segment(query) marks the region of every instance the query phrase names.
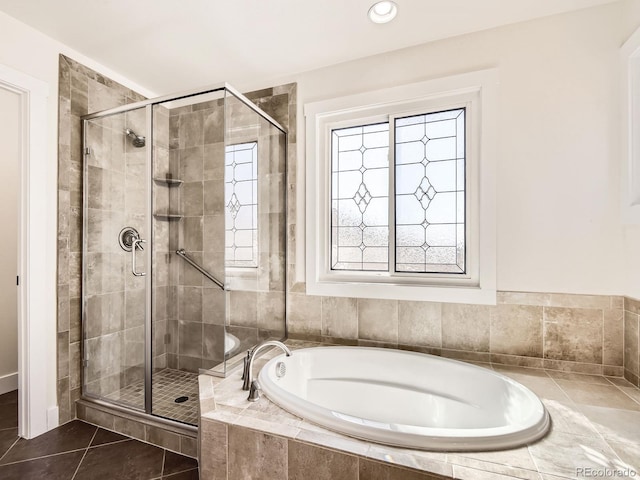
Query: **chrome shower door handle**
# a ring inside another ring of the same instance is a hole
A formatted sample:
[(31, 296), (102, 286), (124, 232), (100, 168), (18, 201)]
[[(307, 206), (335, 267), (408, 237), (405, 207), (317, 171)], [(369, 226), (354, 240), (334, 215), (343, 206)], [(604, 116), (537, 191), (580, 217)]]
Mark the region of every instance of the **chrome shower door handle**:
[(138, 248), (143, 251), (142, 244), (147, 242), (145, 240), (137, 238), (133, 241), (131, 250), (132, 256), (132, 272), (134, 276), (145, 276), (147, 272), (138, 272), (136, 265), (136, 251)]

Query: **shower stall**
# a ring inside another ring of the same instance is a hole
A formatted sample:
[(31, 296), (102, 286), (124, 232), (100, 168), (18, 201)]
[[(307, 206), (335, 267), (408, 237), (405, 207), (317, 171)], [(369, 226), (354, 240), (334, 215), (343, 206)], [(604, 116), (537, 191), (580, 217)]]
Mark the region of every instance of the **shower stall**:
[(195, 426), (198, 420), (198, 373), (223, 376), (243, 358), (243, 352), (265, 339), (283, 339), (286, 335), (285, 311), (286, 269), (286, 132), (281, 125), (226, 83), (218, 88), (153, 99), (83, 116), (84, 186), (83, 190), (82, 333), (83, 397)]

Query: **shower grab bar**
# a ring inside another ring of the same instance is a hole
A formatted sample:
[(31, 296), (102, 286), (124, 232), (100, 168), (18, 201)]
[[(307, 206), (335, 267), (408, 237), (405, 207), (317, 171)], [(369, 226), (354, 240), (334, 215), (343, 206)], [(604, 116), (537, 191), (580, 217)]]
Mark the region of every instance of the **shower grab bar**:
[(176, 249), (176, 254), (180, 256), (197, 270), (214, 283), (223, 290), (225, 290), (224, 284), (190, 258), (187, 253), (184, 249)]

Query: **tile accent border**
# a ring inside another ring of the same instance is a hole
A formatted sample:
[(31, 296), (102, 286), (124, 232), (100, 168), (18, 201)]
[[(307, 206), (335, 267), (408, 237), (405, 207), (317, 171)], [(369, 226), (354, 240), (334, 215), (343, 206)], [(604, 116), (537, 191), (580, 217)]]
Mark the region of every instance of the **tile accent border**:
[(129, 437), (193, 458), (198, 459), (197, 432), (169, 426), (150, 420), (144, 420), (128, 414), (112, 410), (105, 406), (94, 404), (85, 400), (78, 400), (77, 405), (78, 418), (86, 422)]

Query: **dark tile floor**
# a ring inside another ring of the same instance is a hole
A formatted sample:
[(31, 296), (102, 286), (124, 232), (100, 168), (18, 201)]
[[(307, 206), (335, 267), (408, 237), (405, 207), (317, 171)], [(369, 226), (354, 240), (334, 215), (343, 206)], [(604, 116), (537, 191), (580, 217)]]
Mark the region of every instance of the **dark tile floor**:
[(11, 392), (0, 396), (0, 480), (100, 480), (104, 479), (133, 480), (198, 480), (198, 466), (195, 460), (103, 429), (78, 420), (75, 420), (31, 440), (19, 439), (17, 433), (17, 392)]

